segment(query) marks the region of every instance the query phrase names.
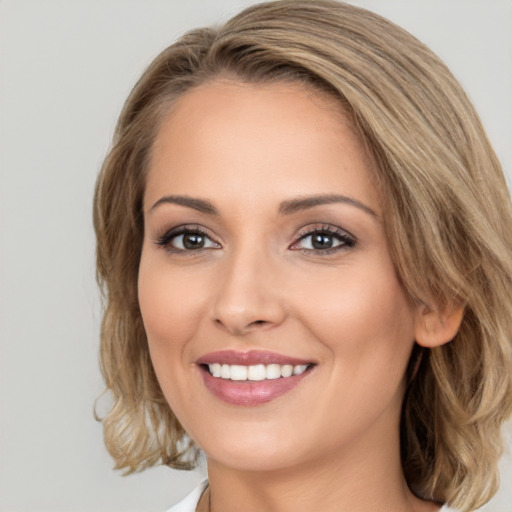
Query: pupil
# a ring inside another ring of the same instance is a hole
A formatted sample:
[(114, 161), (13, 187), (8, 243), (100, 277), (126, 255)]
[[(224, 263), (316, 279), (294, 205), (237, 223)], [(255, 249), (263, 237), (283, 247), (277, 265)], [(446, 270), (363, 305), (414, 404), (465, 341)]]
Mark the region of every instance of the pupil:
[(318, 234), (313, 236), (312, 244), (315, 249), (324, 249), (331, 248), (333, 244), (333, 241), (331, 236), (323, 234)]
[(198, 249), (203, 247), (204, 245), (204, 238), (202, 235), (196, 234), (188, 234), (183, 237), (183, 244), (185, 248), (190, 249)]

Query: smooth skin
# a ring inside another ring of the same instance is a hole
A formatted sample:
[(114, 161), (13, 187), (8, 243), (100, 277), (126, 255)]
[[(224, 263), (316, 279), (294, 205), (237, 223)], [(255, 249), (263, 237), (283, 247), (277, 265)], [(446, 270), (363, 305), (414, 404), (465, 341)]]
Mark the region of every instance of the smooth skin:
[[(289, 511), (414, 512), (437, 511), (440, 505), (418, 499), (408, 489), (402, 473), (399, 446), (399, 419), (404, 390), (404, 376), (414, 341), (431, 348), (449, 341), (457, 333), (461, 312), (440, 314), (429, 308), (412, 306), (398, 281), (388, 249), (380, 198), (374, 185), (375, 167), (336, 101), (297, 83), (249, 84), (226, 78), (219, 78), (189, 91), (174, 104), (159, 130), (152, 151), (144, 199), (145, 234), (139, 272), (139, 300), (154, 368), (165, 397), (187, 432), (207, 454), (210, 486), (197, 509), (218, 512)], [(253, 407), (236, 406), (219, 400), (206, 389), (196, 360), (211, 351), (224, 350), (267, 350), (311, 361), (315, 365), (298, 386), (273, 401)]]

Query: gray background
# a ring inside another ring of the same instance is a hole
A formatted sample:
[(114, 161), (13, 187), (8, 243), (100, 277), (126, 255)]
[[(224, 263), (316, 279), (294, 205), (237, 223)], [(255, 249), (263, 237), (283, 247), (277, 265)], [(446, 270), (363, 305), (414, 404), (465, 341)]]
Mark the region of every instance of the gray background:
[[(201, 472), (186, 473), (157, 468), (126, 478), (112, 471), (112, 463), (103, 446), (101, 425), (92, 420), (93, 402), (103, 388), (97, 365), (99, 319), (99, 302), (94, 280), (94, 245), (91, 218), (91, 200), (95, 177), (109, 144), (117, 114), (134, 81), (152, 58), (186, 29), (223, 20), (251, 2), (243, 0), (0, 0), (0, 512), (45, 511), (163, 511), (202, 479)], [(508, 173), (512, 178), (512, 0), (355, 0), (351, 2), (374, 10), (399, 23), (428, 44), (445, 60), (465, 86), (481, 114), (489, 134)], [(512, 463), (510, 457), (503, 459), (503, 484), (499, 495), (486, 510), (512, 512)]]

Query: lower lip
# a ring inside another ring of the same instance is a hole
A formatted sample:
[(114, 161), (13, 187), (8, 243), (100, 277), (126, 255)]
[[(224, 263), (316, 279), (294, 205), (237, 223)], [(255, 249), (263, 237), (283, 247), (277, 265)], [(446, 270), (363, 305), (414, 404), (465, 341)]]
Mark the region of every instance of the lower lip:
[(258, 381), (234, 381), (222, 378), (214, 377), (205, 369), (201, 367), (201, 373), (206, 387), (212, 394), (221, 400), (229, 404), (241, 406), (255, 406), (267, 403), (287, 393), (297, 386), (298, 383), (310, 373), (310, 368), (300, 375), (295, 375), (290, 377)]

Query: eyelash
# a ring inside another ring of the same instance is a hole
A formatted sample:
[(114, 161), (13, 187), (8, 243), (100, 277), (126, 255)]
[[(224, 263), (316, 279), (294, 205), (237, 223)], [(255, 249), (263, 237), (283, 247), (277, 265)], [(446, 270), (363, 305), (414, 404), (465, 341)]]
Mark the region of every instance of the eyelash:
[(210, 236), (199, 226), (184, 225), (172, 229), (166, 232), (155, 241), (156, 245), (163, 247), (169, 252), (182, 254), (187, 253), (196, 253), (209, 248), (189, 249), (190, 250), (173, 247), (171, 244), (172, 241), (180, 236), (187, 235), (196, 235), (207, 239), (220, 246), (217, 242), (214, 242)]
[[(356, 246), (356, 239), (347, 232), (329, 225), (322, 225), (307, 229), (298, 234), (298, 239), (290, 247), (291, 250), (298, 250), (306, 254), (314, 253), (320, 255), (327, 255)], [(218, 242), (215, 242), (207, 232), (197, 225), (191, 226), (186, 225), (173, 228), (165, 233), (155, 241), (155, 244), (164, 248), (169, 252), (189, 255), (213, 248), (211, 247), (201, 247), (197, 249), (188, 249), (176, 248), (171, 245), (172, 241), (180, 236), (187, 235), (196, 235), (208, 240), (219, 247)], [(333, 247), (325, 249), (307, 249), (296, 247), (299, 243), (314, 235), (322, 235), (337, 239), (340, 243)]]
[(299, 250), (304, 253), (309, 254), (313, 253), (321, 255), (328, 255), (343, 250), (354, 247), (356, 243), (356, 239), (347, 232), (338, 228), (328, 225), (323, 225), (320, 227), (308, 228), (308, 229), (300, 233), (297, 241), (292, 244), (292, 248), (297, 245), (302, 241), (314, 235), (322, 235), (336, 239), (341, 243), (331, 248), (325, 249), (304, 249), (298, 248), (293, 250)]

